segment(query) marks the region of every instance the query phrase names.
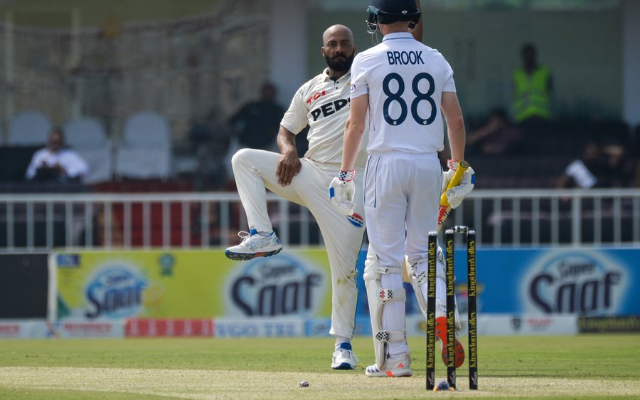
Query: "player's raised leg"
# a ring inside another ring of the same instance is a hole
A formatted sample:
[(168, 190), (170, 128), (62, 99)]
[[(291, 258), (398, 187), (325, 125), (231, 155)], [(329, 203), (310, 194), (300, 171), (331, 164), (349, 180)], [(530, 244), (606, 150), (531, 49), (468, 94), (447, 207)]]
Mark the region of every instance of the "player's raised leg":
[[(250, 232), (240, 232), (239, 235), (243, 238), (242, 242), (238, 245), (227, 248), (225, 253), (228, 258), (235, 260), (247, 260), (257, 257), (263, 257), (278, 254), (282, 249), (282, 245), (274, 232), (267, 212), (266, 195), (266, 189), (268, 188), (286, 199), (297, 203), (301, 201), (296, 191), (294, 182), (284, 187), (278, 184), (276, 173), (279, 158), (279, 154), (262, 150), (248, 149), (241, 149), (232, 157), (232, 164), (239, 195), (246, 213)], [(304, 176), (304, 171), (300, 170), (300, 175)]]

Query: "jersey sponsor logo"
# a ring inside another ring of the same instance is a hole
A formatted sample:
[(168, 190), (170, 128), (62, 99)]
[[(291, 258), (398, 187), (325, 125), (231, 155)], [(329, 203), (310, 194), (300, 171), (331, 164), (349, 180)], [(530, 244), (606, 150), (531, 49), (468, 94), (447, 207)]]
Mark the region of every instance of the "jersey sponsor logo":
[(320, 116), (325, 117), (329, 116), (336, 113), (346, 107), (350, 103), (350, 99), (339, 99), (334, 101), (326, 103), (311, 111), (311, 114), (313, 118), (313, 121), (317, 121)]
[(364, 225), (364, 220), (359, 214), (355, 213), (351, 214), (353, 215), (346, 216), (346, 217), (351, 224), (358, 228), (362, 228)]
[(307, 104), (311, 105), (313, 101), (314, 101), (327, 94), (325, 90), (320, 91), (322, 92), (318, 92), (314, 94), (315, 95), (309, 97), (306, 101)]
[(422, 51), (388, 51), (387, 54), (389, 65), (408, 65), (425, 64), (422, 58)]

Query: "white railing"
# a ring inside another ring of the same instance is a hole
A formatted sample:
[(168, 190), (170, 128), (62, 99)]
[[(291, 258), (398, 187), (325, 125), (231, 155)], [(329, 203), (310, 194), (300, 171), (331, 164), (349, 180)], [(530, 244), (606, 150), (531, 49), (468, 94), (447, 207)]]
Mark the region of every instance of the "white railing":
[(477, 227), (478, 242), (483, 245), (521, 247), (519, 246), (558, 245), (606, 244), (617, 245), (640, 245), (640, 189), (616, 189), (570, 190), (537, 189), (533, 190), (475, 190), (460, 208), (454, 211), (453, 217), (454, 223)]
[[(247, 230), (246, 218), (237, 193), (164, 193), (160, 194), (0, 194), (0, 251), (29, 251), (56, 248), (84, 247), (89, 248), (188, 248), (225, 247), (238, 241), (236, 234), (239, 230)], [(475, 190), (449, 218), (447, 225), (465, 225), (476, 228), (478, 243), (483, 246), (514, 247), (549, 245), (640, 245), (640, 189), (620, 189), (616, 190)], [(315, 220), (308, 210), (270, 194), (268, 200), (271, 218), (280, 238), (285, 244), (306, 245), (323, 244)]]

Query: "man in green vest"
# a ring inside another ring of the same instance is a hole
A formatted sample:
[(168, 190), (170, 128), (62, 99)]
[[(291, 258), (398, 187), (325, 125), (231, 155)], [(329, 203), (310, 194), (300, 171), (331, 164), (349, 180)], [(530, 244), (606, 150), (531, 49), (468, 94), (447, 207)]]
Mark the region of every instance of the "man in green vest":
[(523, 46), (522, 53), (524, 63), (523, 67), (516, 70), (513, 76), (515, 101), (514, 105), (515, 121), (519, 123), (528, 120), (536, 119), (547, 120), (551, 119), (550, 104), (550, 96), (552, 88), (552, 78), (549, 69), (544, 66), (538, 65), (536, 58), (536, 50), (533, 44), (528, 43)]

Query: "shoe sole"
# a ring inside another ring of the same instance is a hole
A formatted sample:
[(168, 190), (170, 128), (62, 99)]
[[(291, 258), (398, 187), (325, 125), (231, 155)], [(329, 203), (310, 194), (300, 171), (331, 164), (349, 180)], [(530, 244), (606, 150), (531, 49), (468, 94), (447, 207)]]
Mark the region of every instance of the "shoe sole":
[(245, 261), (260, 257), (267, 257), (275, 255), (281, 252), (282, 248), (276, 250), (267, 252), (249, 253), (234, 253), (227, 250), (225, 253), (226, 257), (232, 260), (239, 261)]
[(365, 371), (365, 375), (369, 377), (392, 377), (390, 378), (399, 377), (410, 377), (413, 375), (412, 370), (408, 369), (392, 369), (394, 370), (389, 370), (374, 372)]
[[(444, 317), (439, 317), (436, 321), (436, 335), (442, 343), (442, 359), (445, 365), (448, 365), (447, 342), (447, 338), (446, 331), (447, 333), (446, 318)], [(465, 359), (465, 355), (464, 348), (456, 336), (455, 354), (456, 368), (460, 368), (464, 363)]]
[(354, 370), (355, 368), (356, 367), (348, 363), (343, 363), (337, 366), (333, 366), (333, 364), (331, 368), (335, 370)]

